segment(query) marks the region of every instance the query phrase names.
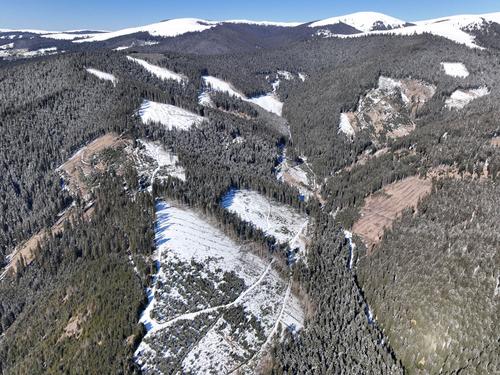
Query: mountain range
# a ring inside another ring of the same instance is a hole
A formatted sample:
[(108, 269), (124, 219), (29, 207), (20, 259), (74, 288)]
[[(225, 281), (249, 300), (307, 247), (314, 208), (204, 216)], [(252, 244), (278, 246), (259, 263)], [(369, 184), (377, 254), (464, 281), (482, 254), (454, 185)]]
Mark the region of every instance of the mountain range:
[(87, 50), (91, 48), (108, 48), (122, 50), (133, 48), (148, 52), (176, 51), (203, 54), (211, 54), (243, 52), (255, 49), (265, 49), (283, 47), (291, 43), (318, 38), (331, 38), (360, 37), (374, 35), (411, 35), (427, 33), (449, 39), (472, 48), (482, 48), (490, 45), (482, 37), (488, 35), (491, 40), (491, 30), (497, 30), (500, 19), (500, 13), (494, 13), (475, 15), (459, 15), (428, 20), (411, 22), (399, 19), (378, 12), (360, 12), (304, 23), (292, 22), (278, 22), (239, 20), (215, 21), (192, 18), (171, 19), (152, 24), (113, 31), (74, 30), (66, 31), (52, 31), (25, 29), (0, 29), (0, 57), (9, 58), (26, 55), (31, 56), (62, 51)]

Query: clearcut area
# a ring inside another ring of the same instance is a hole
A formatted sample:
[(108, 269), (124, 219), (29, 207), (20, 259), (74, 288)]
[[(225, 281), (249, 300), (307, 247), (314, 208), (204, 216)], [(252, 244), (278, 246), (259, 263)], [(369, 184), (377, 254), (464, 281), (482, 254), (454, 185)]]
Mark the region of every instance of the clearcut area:
[(227, 373), (256, 363), (265, 352), (272, 337), (282, 329), (299, 330), (303, 323), (303, 313), (299, 303), (291, 293), (289, 284), (273, 267), (273, 259), (264, 260), (253, 254), (248, 247), (239, 245), (197, 213), (192, 210), (162, 201), (156, 201), (156, 211), (155, 236), (157, 249), (155, 259), (157, 271), (148, 292), (149, 302), (140, 319), (148, 331), (135, 353), (135, 360), (145, 374), (162, 373)]

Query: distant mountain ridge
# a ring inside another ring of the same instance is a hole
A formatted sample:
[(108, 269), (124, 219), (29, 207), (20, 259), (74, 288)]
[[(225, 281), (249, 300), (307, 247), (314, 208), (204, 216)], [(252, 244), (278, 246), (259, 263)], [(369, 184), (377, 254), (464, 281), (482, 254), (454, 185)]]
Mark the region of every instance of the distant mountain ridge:
[(113, 31), (73, 30), (69, 31), (51, 31), (28, 29), (0, 29), (0, 58), (14, 58), (19, 55), (19, 50), (31, 52), (47, 48), (56, 48), (60, 51), (86, 50), (96, 48), (105, 48), (121, 50), (132, 48), (146, 49), (156, 52), (187, 52), (201, 54), (240, 53), (255, 49), (279, 48), (291, 43), (317, 38), (337, 37), (341, 38), (374, 35), (398, 35), (407, 36), (426, 33), (446, 38), (472, 48), (480, 48), (498, 45), (492, 38), (486, 38), (483, 34), (500, 24), (500, 12), (477, 15), (460, 15), (428, 20), (411, 22), (375, 12), (359, 12), (305, 23), (239, 20), (216, 21), (194, 18), (171, 19), (155, 23)]

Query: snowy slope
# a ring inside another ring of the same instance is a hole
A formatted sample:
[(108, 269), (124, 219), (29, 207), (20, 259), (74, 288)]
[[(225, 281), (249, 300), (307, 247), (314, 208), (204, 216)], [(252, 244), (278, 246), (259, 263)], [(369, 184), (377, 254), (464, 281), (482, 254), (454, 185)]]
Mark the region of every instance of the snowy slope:
[(132, 56), (127, 56), (127, 59), (136, 63), (142, 66), (146, 70), (155, 76), (163, 80), (174, 80), (180, 83), (188, 79), (184, 76), (174, 72), (162, 67), (151, 64), (144, 60), (131, 57)]
[[(152, 285), (148, 290), (148, 303), (139, 320), (145, 325), (147, 333), (134, 354), (134, 359), (145, 374), (178, 373), (206, 374), (211, 373), (227, 373), (259, 357), (280, 326), (293, 330), (300, 329), (303, 323), (303, 312), (299, 302), (290, 292), (290, 284), (273, 269), (273, 261), (262, 259), (236, 243), (194, 211), (158, 200), (156, 207), (155, 237), (157, 249), (154, 256), (158, 271), (154, 276)], [(242, 319), (232, 319), (234, 310), (242, 313)]]
[(230, 190), (223, 199), (222, 204), (225, 209), (238, 215), (243, 220), (251, 223), (263, 231), (268, 235), (273, 236), (280, 243), (284, 244), (288, 243), (292, 249), (298, 247), (301, 252), (305, 252), (305, 243), (302, 238), (307, 229), (309, 218), (304, 214), (300, 213), (291, 207), (269, 199), (255, 191), (247, 190)]
[(242, 20), (244, 19), (240, 20), (230, 20), (222, 21), (222, 23), (237, 24), (246, 24), (250, 25), (267, 26), (289, 27), (295, 27), (300, 25), (303, 23), (297, 22), (282, 22), (264, 21)]
[(145, 99), (139, 110), (139, 115), (141, 118), (143, 123), (159, 123), (165, 126), (166, 129), (170, 130), (174, 129), (185, 130), (189, 130), (194, 125), (200, 125), (204, 120), (204, 118), (186, 110), (172, 105), (154, 102)]
[(91, 74), (97, 76), (99, 79), (109, 81), (116, 85), (117, 81), (118, 81), (116, 77), (114, 75), (107, 73), (101, 71), (96, 69), (90, 68), (86, 68), (86, 71)]
[(496, 13), (492, 13), (479, 15), (460, 15), (428, 20), (412, 22), (413, 26), (402, 27), (392, 30), (366, 31), (360, 34), (344, 35), (328, 35), (328, 38), (332, 36), (345, 38), (350, 37), (357, 37), (369, 35), (395, 35), (410, 36), (428, 33), (446, 38), (459, 44), (463, 44), (471, 48), (482, 48), (475, 43), (475, 37), (466, 31), (476, 28), (480, 28), (484, 22), (495, 22), (500, 23), (500, 12)]
[(359, 12), (330, 18), (311, 23), (308, 27), (319, 27), (333, 25), (337, 24), (341, 22), (363, 32), (369, 32), (376, 29), (377, 27), (383, 26), (387, 28), (398, 28), (403, 26), (406, 22), (402, 20), (380, 13), (374, 12)]
[(178, 157), (168, 150), (166, 150), (164, 146), (156, 142), (151, 142), (143, 139), (139, 139), (138, 142), (142, 147), (138, 148), (135, 153), (137, 162), (136, 165), (139, 174), (148, 176), (150, 183), (150, 189), (152, 186), (154, 181), (165, 179), (169, 176), (180, 179), (182, 181), (186, 181), (186, 176), (184, 168), (179, 163)]
[(441, 64), (446, 74), (453, 77), (464, 78), (465, 78), (470, 75), (467, 69), (463, 63), (459, 63), (443, 62)]
[(73, 41), (77, 43), (84, 42), (90, 42), (103, 41), (125, 35), (128, 35), (141, 32), (146, 32), (153, 36), (164, 37), (175, 37), (190, 32), (200, 32), (216, 26), (219, 22), (200, 20), (202, 19), (188, 18), (183, 18), (179, 19), (174, 19), (148, 25), (131, 28), (128, 28), (116, 31), (105, 33), (97, 34), (90, 38)]
[(355, 134), (355, 132), (350, 122), (349, 117), (346, 113), (341, 113), (338, 133), (342, 132), (348, 136), (351, 136)]
[(489, 89), (486, 87), (479, 87), (481, 88), (466, 90), (457, 90), (447, 99), (445, 103), (445, 107), (449, 109), (459, 109), (463, 108), (472, 101), (478, 98), (485, 96), (489, 94)]
[(266, 110), (279, 116), (282, 116), (283, 103), (280, 101), (275, 93), (270, 93), (265, 95), (264, 95), (247, 99), (244, 100), (255, 104)]
[[(279, 99), (276, 93), (276, 87), (274, 87), (273, 92), (260, 96), (249, 98), (239, 91), (231, 84), (219, 78), (212, 76), (206, 76), (202, 77), (204, 84), (212, 90), (222, 92), (240, 99), (257, 105), (269, 112), (273, 113), (279, 116), (282, 115), (283, 104)], [(199, 103), (203, 105), (212, 105), (208, 91), (204, 91), (199, 97)]]
[(47, 38), (61, 40), (68, 40), (83, 39), (93, 37), (97, 35), (100, 35), (102, 33), (74, 33), (63, 32), (59, 33), (50, 33), (42, 35), (40, 37)]

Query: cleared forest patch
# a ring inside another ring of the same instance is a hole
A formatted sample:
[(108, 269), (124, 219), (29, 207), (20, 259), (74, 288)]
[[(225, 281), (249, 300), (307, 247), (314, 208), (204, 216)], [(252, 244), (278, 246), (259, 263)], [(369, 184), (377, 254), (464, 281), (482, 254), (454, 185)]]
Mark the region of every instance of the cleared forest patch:
[(365, 243), (368, 249), (368, 254), (372, 253), (374, 248), (381, 240), (385, 229), (391, 227), (393, 222), (400, 216), (405, 209), (412, 207), (416, 207), (419, 201), (431, 192), (432, 184), (430, 180), (413, 176), (384, 187), (381, 191), (367, 198), (361, 212), (361, 217), (356, 222), (353, 227), (353, 232), (361, 237)]
[(93, 171), (98, 170), (103, 172), (104, 166), (99, 164), (94, 165), (91, 160), (99, 153), (109, 148), (116, 148), (130, 144), (130, 140), (121, 137), (115, 133), (107, 133), (82, 148), (57, 169), (67, 178), (66, 185), (72, 195), (78, 195), (85, 197), (88, 193), (88, 189), (85, 182), (85, 177), (90, 175)]
[(491, 144), (496, 147), (500, 147), (500, 135), (499, 137), (495, 137), (491, 139)]
[[(65, 186), (73, 196), (79, 196), (88, 201), (84, 213), (86, 219), (90, 218), (94, 210), (93, 204), (89, 199), (89, 192), (85, 178), (95, 172), (104, 173), (107, 167), (101, 162), (95, 162), (94, 157), (105, 149), (122, 147), (131, 143), (130, 140), (122, 138), (115, 133), (107, 133), (82, 148), (57, 169), (63, 176), (65, 182)], [(24, 267), (30, 264), (34, 260), (37, 247), (42, 243), (49, 233), (56, 235), (61, 233), (64, 229), (65, 222), (76, 214), (75, 206), (70, 206), (64, 211), (60, 213), (58, 219), (49, 229), (45, 228), (35, 234), (27, 240), (18, 245), (8, 257), (9, 262), (0, 275), (0, 281), (7, 275), (12, 272), (17, 272), (19, 267)]]
[(290, 285), (273, 267), (274, 260), (261, 258), (255, 255), (248, 246), (237, 243), (209, 223), (200, 215), (192, 210), (158, 201), (156, 205), (156, 221), (155, 226), (157, 250), (155, 256), (157, 271), (148, 292), (148, 304), (139, 319), (148, 332), (134, 354), (134, 359), (145, 374), (160, 373), (227, 373), (258, 360), (275, 334), (280, 334), (278, 327), (295, 331), (301, 328), (303, 323), (303, 313), (298, 300), (290, 293)]

